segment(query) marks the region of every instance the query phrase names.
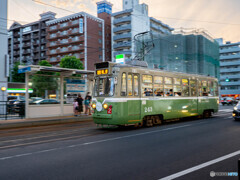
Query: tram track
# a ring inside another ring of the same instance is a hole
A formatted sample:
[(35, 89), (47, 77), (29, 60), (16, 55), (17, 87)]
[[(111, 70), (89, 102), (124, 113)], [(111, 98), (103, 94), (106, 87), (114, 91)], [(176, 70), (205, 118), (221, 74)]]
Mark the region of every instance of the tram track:
[[(97, 128), (93, 123), (87, 122), (89, 123), (74, 123), (62, 125), (54, 125), (45, 127), (45, 126), (29, 128), (24, 128), (7, 131), (4, 131), (6, 132), (0, 134), (0, 150), (27, 146), (40, 144), (56, 142), (58, 141), (71, 140), (92, 136), (109, 133), (114, 132), (112, 131)], [(163, 124), (166, 125), (173, 124), (177, 123), (184, 122), (184, 121), (168, 121)], [(223, 112), (211, 118), (210, 119), (214, 120), (218, 115), (222, 116), (230, 114), (230, 112)], [(123, 128), (125, 129), (120, 128), (115, 131), (129, 130), (129, 128)], [(189, 120), (191, 121), (196, 121), (194, 120)]]

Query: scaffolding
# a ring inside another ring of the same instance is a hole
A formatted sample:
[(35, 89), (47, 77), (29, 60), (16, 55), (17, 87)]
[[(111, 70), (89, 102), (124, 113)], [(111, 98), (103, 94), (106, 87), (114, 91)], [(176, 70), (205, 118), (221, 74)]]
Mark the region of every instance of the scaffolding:
[(154, 34), (152, 35), (142, 34), (143, 38), (137, 38), (142, 41), (136, 41), (136, 50), (135, 48), (136, 53), (143, 54), (143, 50), (145, 49), (144, 45), (153, 43), (154, 45), (150, 53), (147, 53), (142, 60), (147, 62), (149, 68), (156, 68), (165, 70), (170, 71), (182, 72), (187, 73), (204, 75), (211, 76), (219, 78), (219, 46), (217, 42), (209, 35), (205, 32), (200, 30), (196, 31), (185, 32), (185, 34), (183, 30), (179, 31), (174, 33), (176, 34), (166, 35)]

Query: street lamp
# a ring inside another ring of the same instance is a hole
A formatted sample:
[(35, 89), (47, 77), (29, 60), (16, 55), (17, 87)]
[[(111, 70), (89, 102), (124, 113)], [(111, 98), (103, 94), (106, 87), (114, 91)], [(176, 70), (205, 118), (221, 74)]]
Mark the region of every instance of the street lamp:
[(7, 90), (7, 88), (3, 86), (2, 88), (1, 86), (1, 91), (3, 91), (3, 92)]

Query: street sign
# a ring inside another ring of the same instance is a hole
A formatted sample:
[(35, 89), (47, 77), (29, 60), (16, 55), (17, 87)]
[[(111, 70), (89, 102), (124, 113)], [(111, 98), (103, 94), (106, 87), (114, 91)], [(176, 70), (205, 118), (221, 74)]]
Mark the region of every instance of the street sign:
[(125, 58), (124, 54), (119, 54), (121, 55), (116, 55), (116, 63), (125, 64)]
[(31, 67), (25, 67), (23, 68), (18, 70), (18, 73), (23, 73), (31, 71)]

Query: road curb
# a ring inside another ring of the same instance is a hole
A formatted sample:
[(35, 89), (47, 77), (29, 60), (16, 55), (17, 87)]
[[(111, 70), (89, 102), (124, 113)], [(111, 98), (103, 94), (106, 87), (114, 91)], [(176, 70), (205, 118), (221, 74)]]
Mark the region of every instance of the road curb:
[(10, 121), (8, 122), (1, 123), (0, 121), (0, 130), (6, 129), (19, 128), (25, 127), (42, 126), (51, 125), (60, 124), (64, 124), (78, 122), (91, 121), (93, 120), (92, 117), (88, 117), (80, 118), (75, 117), (73, 118), (56, 119), (42, 120), (25, 120), (17, 122), (10, 122), (12, 120), (8, 120)]

